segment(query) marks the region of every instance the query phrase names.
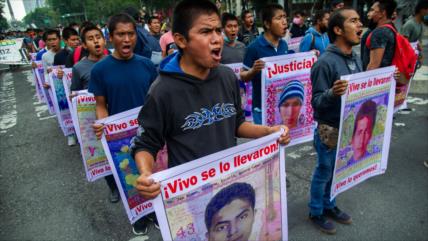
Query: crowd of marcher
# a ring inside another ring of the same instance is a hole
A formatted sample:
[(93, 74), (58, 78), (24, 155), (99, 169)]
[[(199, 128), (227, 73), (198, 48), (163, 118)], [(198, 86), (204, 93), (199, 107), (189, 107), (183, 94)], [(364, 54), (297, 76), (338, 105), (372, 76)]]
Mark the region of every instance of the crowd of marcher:
[[(137, 189), (144, 198), (151, 199), (160, 194), (160, 186), (150, 178), (156, 154), (167, 143), (169, 168), (235, 146), (237, 137), (248, 138), (258, 138), (283, 129), (284, 133), (280, 138), (280, 143), (287, 144), (290, 140), (287, 126), (261, 126), (261, 70), (266, 66), (262, 58), (290, 54), (286, 38), (303, 37), (299, 47), (300, 52), (315, 51), (319, 58), (311, 70), (312, 92), (312, 104), (318, 127), (315, 131), (314, 146), (317, 153), (317, 165), (312, 179), (309, 206), (309, 217), (316, 227), (329, 234), (337, 232), (333, 220), (346, 225), (352, 222), (351, 216), (338, 208), (335, 199), (330, 200), (330, 191), (335, 160), (340, 116), (341, 97), (347, 89), (348, 81), (340, 80), (342, 76), (393, 65), (397, 43), (396, 38), (398, 32), (412, 42), (419, 41), (419, 61), (422, 61), (422, 41), (423, 23), (428, 18), (428, 1), (419, 0), (413, 15), (400, 30), (396, 29), (393, 20), (397, 5), (394, 0), (375, 0), (368, 12), (368, 30), (364, 33), (361, 17), (355, 10), (344, 5), (343, 1), (332, 1), (331, 9), (317, 10), (312, 17), (312, 27), (306, 25), (304, 12), (295, 12), (289, 25), (289, 15), (280, 4), (266, 4), (260, 12), (262, 26), (256, 26), (253, 12), (245, 10), (239, 18), (231, 13), (220, 13), (215, 4), (207, 0), (194, 1), (186, 0), (177, 3), (171, 21), (165, 22), (157, 16), (151, 16), (144, 22), (137, 9), (127, 8), (124, 12), (111, 16), (106, 26), (100, 26), (90, 22), (71, 25), (62, 29), (28, 30), (24, 33), (7, 33), (4, 38), (24, 37), (24, 44), (29, 53), (37, 53), (36, 60), (42, 60), (46, 75), (50, 72), (52, 66), (61, 65), (72, 69), (72, 79), (71, 92), (86, 89), (95, 96), (97, 120), (143, 105), (139, 117), (139, 131), (130, 148), (140, 173), (137, 183)], [(252, 106), (253, 123), (247, 122), (241, 106), (239, 83), (233, 71), (223, 64), (244, 63), (239, 77), (245, 82), (251, 82), (253, 87)], [(215, 121), (201, 120), (202, 124), (192, 128), (182, 128), (186, 117), (202, 108), (210, 110), (218, 103), (232, 105), (230, 116), (212, 111)], [(135, 234), (146, 234), (150, 223), (158, 227), (156, 216), (152, 214), (139, 220), (132, 226)], [(112, 203), (120, 201), (119, 193), (113, 177), (107, 176), (106, 181), (111, 192), (109, 199)], [(398, 84), (406, 84), (407, 79), (397, 70), (395, 77)], [(101, 136), (104, 128), (103, 124), (93, 124), (96, 135)], [(68, 145), (76, 145), (76, 139), (73, 135), (68, 137)], [(357, 55), (352, 49), (357, 45), (361, 45), (361, 55)]]

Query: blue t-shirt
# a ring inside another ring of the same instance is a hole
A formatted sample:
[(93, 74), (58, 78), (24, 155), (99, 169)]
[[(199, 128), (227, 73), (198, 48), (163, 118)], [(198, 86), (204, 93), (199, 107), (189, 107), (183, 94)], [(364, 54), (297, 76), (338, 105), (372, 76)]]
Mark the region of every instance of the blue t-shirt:
[[(274, 56), (283, 55), (290, 53), (292, 53), (288, 51), (288, 46), (286, 42), (282, 39), (280, 39), (277, 49), (270, 43), (265, 39), (264, 34), (262, 34), (254, 41), (247, 47), (246, 55), (245, 53), (243, 64), (245, 69), (251, 69), (255, 61), (261, 58)], [(253, 108), (261, 108), (261, 71), (251, 80), (252, 82), (253, 91), (252, 94), (252, 100)]]
[(106, 99), (109, 115), (113, 115), (142, 105), (144, 104), (145, 98), (151, 84), (157, 77), (158, 73), (153, 63), (147, 58), (135, 54), (130, 60), (118, 60), (111, 55), (96, 63), (91, 71), (91, 76), (88, 91), (92, 93), (96, 96), (104, 96)]
[(48, 49), (44, 48), (43, 49), (38, 52), (37, 51), (36, 57), (36, 61), (41, 61), (42, 59), (43, 54), (47, 52), (47, 50)]

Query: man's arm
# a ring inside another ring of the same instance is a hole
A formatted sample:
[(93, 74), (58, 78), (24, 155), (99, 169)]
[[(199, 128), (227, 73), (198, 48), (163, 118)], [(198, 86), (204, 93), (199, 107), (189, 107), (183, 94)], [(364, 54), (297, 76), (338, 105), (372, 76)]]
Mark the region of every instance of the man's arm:
[(270, 134), (277, 132), (281, 130), (281, 128), (284, 129), (284, 133), (280, 136), (279, 141), (280, 144), (287, 145), (290, 141), (291, 140), (288, 127), (284, 125), (279, 125), (271, 127), (262, 125), (258, 125), (248, 122), (243, 122), (239, 127), (237, 132), (237, 136), (243, 138), (251, 138), (253, 139), (263, 137)]
[(371, 70), (379, 68), (385, 52), (385, 48), (378, 48), (370, 50), (370, 61), (367, 67), (367, 70)]
[(137, 180), (137, 184), (136, 188), (140, 194), (146, 199), (152, 199), (156, 197), (156, 196), (160, 194), (160, 183), (154, 183), (153, 179), (149, 178), (152, 174), (154, 162), (154, 158), (150, 152), (144, 151), (140, 151), (135, 154), (135, 161), (140, 174)]
[(242, 68), (240, 74), (240, 78), (245, 82), (251, 81), (256, 75), (260, 73), (260, 71), (264, 68), (265, 64), (265, 62), (259, 59), (260, 60), (255, 61), (253, 67), (249, 69)]
[[(102, 119), (108, 117), (108, 115), (107, 104), (104, 96), (95, 96), (96, 104), (96, 118), (98, 119)], [(94, 131), (98, 139), (100, 139), (104, 128), (104, 125), (102, 124), (95, 124), (94, 122), (93, 127)]]

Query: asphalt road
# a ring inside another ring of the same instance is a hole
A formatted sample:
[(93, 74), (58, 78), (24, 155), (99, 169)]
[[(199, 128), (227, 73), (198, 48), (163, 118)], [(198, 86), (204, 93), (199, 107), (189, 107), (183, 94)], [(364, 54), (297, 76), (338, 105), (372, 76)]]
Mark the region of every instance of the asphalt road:
[[(111, 204), (107, 199), (109, 192), (103, 180), (90, 183), (86, 181), (78, 146), (68, 147), (55, 117), (49, 116), (45, 105), (37, 101), (31, 81), (31, 71), (25, 70), (0, 73), (0, 240), (161, 240), (159, 231), (151, 227), (149, 235), (137, 238), (133, 235), (123, 207), (121, 203)], [(371, 179), (338, 196), (337, 202), (340, 207), (352, 215), (354, 222), (351, 226), (337, 225), (337, 235), (332, 236), (323, 234), (313, 227), (307, 218), (310, 180), (316, 160), (316, 155), (310, 143), (287, 149), (287, 173), (292, 186), (288, 191), (289, 240), (428, 240), (428, 169), (423, 166), (423, 161), (428, 159), (428, 95), (411, 96), (409, 106), (414, 110), (407, 114), (397, 114), (394, 122), (388, 168), (386, 174)]]

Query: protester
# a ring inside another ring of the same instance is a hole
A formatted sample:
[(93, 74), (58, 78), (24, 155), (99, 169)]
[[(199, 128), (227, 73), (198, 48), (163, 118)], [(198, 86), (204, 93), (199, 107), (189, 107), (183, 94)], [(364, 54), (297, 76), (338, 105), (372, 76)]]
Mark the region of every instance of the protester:
[[(96, 115), (97, 119), (101, 119), (141, 106), (145, 103), (145, 97), (151, 84), (157, 76), (157, 72), (153, 63), (147, 58), (134, 54), (134, 50), (137, 40), (137, 25), (133, 18), (123, 13), (112, 16), (109, 21), (109, 28), (110, 38), (114, 46), (114, 51), (112, 55), (106, 57), (94, 65), (90, 74), (91, 76), (88, 91), (94, 94), (96, 102)], [(118, 202), (120, 198), (116, 184), (112, 175), (105, 177), (111, 192), (109, 200), (113, 203)], [(134, 224), (133, 229), (134, 234), (139, 235), (146, 234), (148, 230), (148, 218), (143, 218)], [(97, 136), (100, 137), (105, 126), (98, 124), (93, 124), (94, 130)]]
[(34, 41), (35, 33), (33, 29), (30, 28), (26, 30), (26, 34), (23, 40), (23, 43), (25, 47), (29, 53), (33, 53), (36, 52), (35, 46), (34, 45)]
[(304, 12), (300, 11), (296, 11), (298, 12), (295, 12), (293, 17), (293, 21), (291, 25), (290, 32), (291, 38), (301, 37), (304, 36), (308, 28), (305, 23), (305, 16)]
[(344, 1), (342, 0), (332, 0), (330, 4), (330, 8), (331, 12), (333, 12), (337, 10), (345, 7)]
[[(43, 66), (44, 68), (45, 80), (48, 80), (48, 73), (51, 72), (51, 68), (53, 65), (55, 55), (61, 50), (60, 45), (60, 32), (57, 30), (51, 29), (46, 31), (46, 42), (48, 46), (50, 46), (49, 50), (44, 54), (43, 53), (42, 60)], [(50, 88), (49, 84), (45, 84), (44, 88)]]
[(208, 241), (241, 240), (249, 240), (251, 235), (255, 218), (255, 190), (249, 183), (234, 183), (220, 190), (209, 202), (205, 210), (205, 223), (207, 230), (207, 237)]
[(221, 55), (221, 64), (242, 63), (245, 52), (245, 44), (237, 40), (238, 30), (239, 30), (238, 19), (235, 15), (228, 13), (224, 13), (222, 16), (222, 24), (224, 35), (224, 42), (223, 49)]
[(67, 28), (64, 28), (62, 33), (62, 37), (66, 45), (64, 48), (55, 55), (53, 65), (65, 65), (67, 60), (69, 56), (76, 47), (80, 45), (80, 39), (78, 33), (75, 29), (70, 27), (65, 27)]
[(127, 7), (124, 12), (130, 15), (134, 20), (137, 24), (137, 41), (134, 49), (134, 53), (144, 57), (148, 58), (156, 65), (158, 65), (162, 59), (162, 50), (160, 46), (159, 41), (148, 32), (144, 27), (144, 23), (139, 11), (133, 7)]
[[(90, 54), (89, 53), (86, 49), (81, 46), (77, 46), (72, 52), (72, 53), (69, 54), (67, 59), (65, 65), (66, 68), (70, 68), (72, 67), (83, 58), (88, 56)], [(82, 33), (86, 27), (95, 25), (93, 23), (89, 21), (86, 21), (82, 23), (80, 27), (80, 32)], [(106, 54), (107, 54), (106, 50), (105, 53)]]
[(45, 45), (43, 39), (43, 35), (44, 31), (40, 29), (36, 29), (36, 31), (35, 29), (36, 35), (34, 39), (34, 42), (36, 46), (37, 50), (39, 50), (45, 47)]
[(414, 14), (415, 12), (414, 17), (410, 18), (403, 26), (401, 30), (401, 34), (409, 40), (409, 42), (414, 42), (418, 41), (419, 59), (421, 63), (423, 59), (423, 44), (422, 46), (423, 27), (424, 17), (428, 15), (428, 1), (424, 0), (419, 0), (415, 7)]
[(46, 31), (43, 33), (42, 40), (45, 44), (46, 43), (44, 48), (38, 51), (36, 55), (36, 61), (40, 61), (42, 60), (42, 56), (48, 51), (50, 47), (48, 43), (47, 42), (47, 31)]
[(76, 64), (72, 69), (72, 83), (70, 89), (72, 91), (76, 91), (86, 89), (88, 89), (88, 87), (91, 75), (90, 74), (93, 66), (105, 56), (104, 52), (105, 48), (105, 40), (103, 35), (100, 29), (95, 26), (89, 26), (84, 28), (82, 32), (82, 45), (89, 53), (88, 57), (85, 57)]
[[(140, 126), (131, 146), (131, 153), (136, 162), (140, 175), (137, 181), (137, 189), (144, 198), (151, 199), (160, 194), (160, 185), (149, 178), (152, 173), (152, 168), (157, 154), (166, 142), (168, 151), (168, 167), (171, 168), (207, 155), (232, 147), (236, 145), (236, 137), (257, 138), (279, 131), (281, 127), (286, 130), (279, 139), (280, 144), (286, 144), (290, 141), (288, 128), (284, 126), (268, 127), (245, 122), (245, 117), (241, 107), (238, 82), (235, 75), (231, 69), (220, 64), (223, 41), (221, 30), (220, 14), (215, 4), (208, 0), (195, 1), (191, 0), (183, 0), (175, 7), (172, 31), (179, 51), (165, 59), (161, 64), (160, 75), (151, 88), (147, 96), (147, 100), (139, 115), (139, 122)], [(210, 118), (204, 118), (201, 112), (205, 110), (210, 112)], [(193, 120), (194, 115), (199, 121)]]
[(300, 44), (300, 52), (304, 52), (315, 49), (319, 51), (321, 55), (324, 53), (327, 47), (330, 43), (327, 32), (328, 24), (330, 16), (329, 11), (324, 10), (320, 10), (315, 13), (313, 21), (314, 21), (313, 27), (310, 27), (306, 32), (305, 36)]
[(242, 42), (247, 46), (256, 39), (259, 34), (259, 32), (256, 25), (254, 21), (254, 17), (250, 10), (246, 10), (242, 12), (241, 17), (242, 25), (238, 33), (238, 41)]
[(164, 58), (169, 55), (170, 55), (176, 51), (177, 50), (172, 33), (172, 30), (170, 30), (161, 36), (160, 40), (159, 40), (162, 51), (162, 57)]
[(241, 79), (244, 81), (251, 81), (253, 89), (252, 97), (253, 111), (252, 109), (253, 119), (255, 124), (261, 124), (262, 120), (261, 119), (261, 71), (265, 65), (261, 58), (289, 54), (287, 43), (282, 39), (285, 35), (287, 28), (286, 14), (281, 5), (275, 4), (268, 4), (262, 11), (262, 19), (265, 32), (261, 35), (247, 47), (247, 51), (244, 58), (243, 64), (244, 66), (240, 74)]
[(154, 37), (159, 41), (161, 36), (160, 29), (161, 25), (160, 21), (158, 17), (153, 16), (151, 17), (150, 17), (148, 21), (148, 25), (150, 32), (150, 34)]
[(369, 22), (370, 27), (375, 27), (371, 33), (370, 42), (370, 48), (368, 47), (367, 42), (362, 44), (364, 44), (364, 49), (362, 57), (363, 66), (364, 70), (370, 70), (382, 67), (391, 66), (394, 55), (395, 49), (395, 34), (392, 30), (387, 27), (383, 27), (383, 25), (388, 24), (392, 24), (391, 17), (396, 8), (397, 4), (394, 0), (378, 0), (374, 2), (369, 11), (370, 11), (371, 18)]
[(328, 34), (332, 43), (314, 65), (311, 70), (312, 90), (312, 104), (314, 111), (314, 118), (318, 122), (318, 126), (314, 133), (314, 144), (317, 154), (317, 165), (314, 172), (311, 184), (310, 199), (309, 207), (310, 211), (309, 217), (313, 224), (322, 231), (333, 235), (336, 231), (335, 226), (327, 217), (344, 224), (350, 224), (352, 221), (351, 217), (336, 206), (336, 199), (330, 200), (330, 192), (336, 156), (336, 149), (338, 138), (338, 131), (340, 120), (341, 96), (346, 93), (348, 82), (344, 80), (339, 80), (341, 76), (357, 73), (362, 71), (361, 61), (353, 51), (352, 47), (359, 44), (362, 33), (362, 26), (359, 16), (355, 10), (343, 8), (334, 12), (330, 18), (328, 29)]

